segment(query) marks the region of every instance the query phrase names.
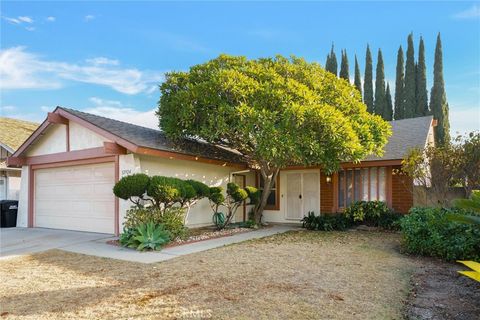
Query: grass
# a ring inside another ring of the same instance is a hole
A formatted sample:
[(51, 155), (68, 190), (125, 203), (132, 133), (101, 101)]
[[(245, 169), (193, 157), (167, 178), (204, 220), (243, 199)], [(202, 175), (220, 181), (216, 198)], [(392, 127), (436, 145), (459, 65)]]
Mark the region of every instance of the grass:
[(370, 232), (315, 232), (299, 231), (246, 242), (182, 257), (156, 264), (140, 264), (69, 253), (57, 250), (1, 261), (0, 312), (7, 318), (41, 319), (92, 318), (121, 319), (208, 318), (221, 319), (402, 319), (403, 302), (408, 294), (410, 276), (418, 262), (398, 252), (400, 235)]

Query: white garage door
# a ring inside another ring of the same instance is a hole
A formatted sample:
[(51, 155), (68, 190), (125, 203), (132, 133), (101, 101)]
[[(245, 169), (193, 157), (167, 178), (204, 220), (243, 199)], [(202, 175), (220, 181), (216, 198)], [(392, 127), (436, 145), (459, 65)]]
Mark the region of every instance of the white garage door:
[(39, 227), (107, 233), (114, 233), (114, 197), (112, 190), (115, 180), (114, 163), (101, 163), (99, 164), (52, 168), (35, 170), (35, 199), (34, 212), (35, 222), (34, 226)]

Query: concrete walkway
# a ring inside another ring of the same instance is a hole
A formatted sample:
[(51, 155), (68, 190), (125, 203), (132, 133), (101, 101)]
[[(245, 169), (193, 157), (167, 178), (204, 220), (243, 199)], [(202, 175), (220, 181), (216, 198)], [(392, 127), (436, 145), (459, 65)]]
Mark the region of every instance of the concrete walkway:
[(298, 229), (296, 226), (276, 225), (268, 228), (232, 235), (225, 237), (212, 239), (163, 249), (162, 251), (156, 252), (140, 252), (127, 248), (106, 244), (104, 240), (97, 240), (83, 243), (62, 248), (62, 250), (73, 252), (134, 262), (147, 263), (152, 263), (169, 260), (179, 256), (195, 253), (244, 241), (266, 237), (276, 234)]
[(268, 228), (237, 234), (225, 237), (201, 241), (189, 244), (182, 245), (164, 249), (159, 252), (141, 252), (131, 249), (107, 244), (106, 241), (114, 239), (109, 235), (81, 232), (35, 228), (31, 229), (23, 228), (2, 229), (0, 232), (1, 239), (0, 244), (0, 257), (5, 258), (44, 251), (51, 249), (59, 249), (71, 252), (135, 262), (146, 263), (153, 263), (168, 260), (180, 256), (203, 251), (249, 240), (270, 236), (276, 234), (298, 229), (298, 226), (286, 225), (275, 225)]

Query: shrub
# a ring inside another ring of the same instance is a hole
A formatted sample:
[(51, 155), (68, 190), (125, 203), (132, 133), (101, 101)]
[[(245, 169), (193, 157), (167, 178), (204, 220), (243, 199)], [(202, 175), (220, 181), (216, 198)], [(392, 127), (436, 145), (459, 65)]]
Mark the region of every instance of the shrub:
[(152, 222), (141, 224), (135, 228), (126, 229), (120, 238), (121, 245), (132, 248), (134, 248), (140, 251), (149, 250), (159, 250), (166, 244), (170, 241), (170, 233), (166, 230), (162, 224), (156, 224)]
[(351, 220), (356, 223), (363, 223), (374, 226), (379, 226), (379, 220), (384, 216), (388, 216), (393, 217), (391, 209), (389, 209), (385, 202), (381, 201), (358, 201), (353, 203), (348, 207), (344, 211), (345, 216)]
[(201, 198), (208, 197), (210, 192), (210, 188), (205, 184), (201, 182), (194, 180), (186, 180), (186, 182), (190, 184), (193, 188), (196, 194), (196, 197)]
[(320, 215), (318, 216), (313, 213), (315, 212), (309, 212), (302, 220), (302, 227), (311, 230), (320, 230), (327, 231), (340, 230), (342, 231), (348, 229), (352, 224), (351, 220), (343, 214), (334, 214)]
[(178, 207), (171, 207), (162, 212), (162, 211), (155, 207), (147, 207), (145, 208), (132, 208), (127, 211), (124, 223), (125, 230), (135, 229), (141, 225), (151, 223), (158, 224), (162, 224), (171, 235), (171, 239), (184, 238), (188, 235), (188, 228), (185, 227), (184, 222), (185, 209)]
[(473, 224), (465, 224), (453, 221), (448, 218), (449, 215), (469, 214), (461, 209), (427, 208), (412, 208), (409, 213), (401, 221), (401, 225), (404, 241), (405, 250), (410, 253), (423, 255), (437, 257), (447, 260), (473, 260), (480, 261), (480, 226)]
[(145, 174), (139, 173), (140, 174), (135, 174), (124, 177), (117, 182), (113, 188), (113, 193), (119, 198), (126, 200), (130, 200), (138, 206), (140, 206), (140, 201), (144, 196), (150, 182), (150, 177)]
[(251, 186), (246, 186), (245, 189), (248, 195), (248, 197), (250, 200), (250, 204), (255, 205), (257, 205), (260, 201), (260, 197), (261, 193), (260, 190), (255, 187)]
[(163, 214), (159, 222), (164, 225), (165, 229), (170, 232), (172, 240), (179, 238), (184, 240), (188, 235), (188, 228), (185, 227), (184, 222), (185, 209), (176, 207), (173, 207), (166, 210)]
[(142, 224), (145, 224), (151, 222), (158, 224), (162, 223), (162, 212), (158, 209), (154, 207), (138, 208), (132, 207), (131, 209), (127, 210), (124, 222), (124, 228), (128, 229), (137, 227)]

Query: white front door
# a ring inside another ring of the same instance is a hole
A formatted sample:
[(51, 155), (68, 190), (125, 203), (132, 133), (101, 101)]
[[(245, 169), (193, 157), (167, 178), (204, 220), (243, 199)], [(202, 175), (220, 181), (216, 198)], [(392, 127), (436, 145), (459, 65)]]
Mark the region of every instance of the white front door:
[(0, 200), (5, 200), (7, 197), (7, 182), (6, 177), (0, 176)]
[(293, 172), (286, 174), (287, 192), (286, 219), (298, 220), (303, 218), (308, 212), (313, 211), (316, 215), (320, 215), (320, 177), (319, 172)]

